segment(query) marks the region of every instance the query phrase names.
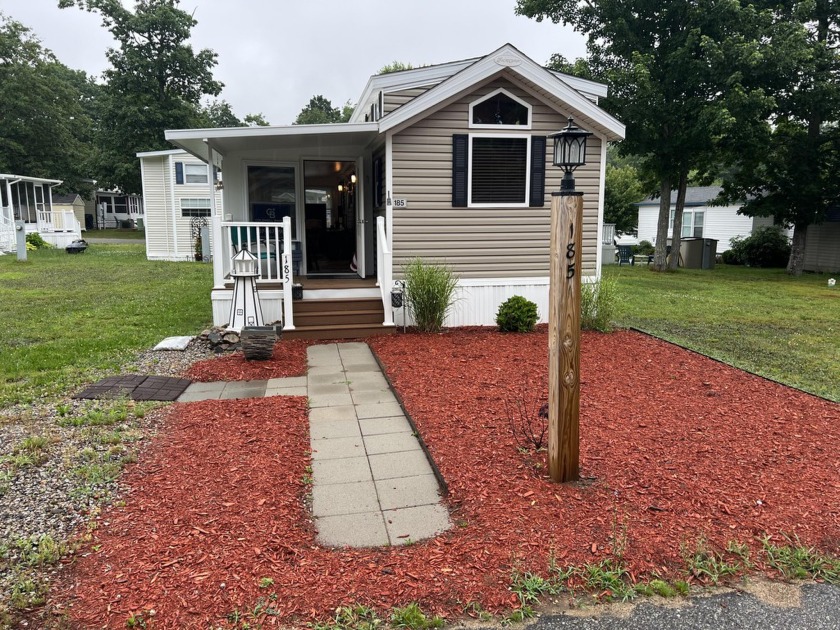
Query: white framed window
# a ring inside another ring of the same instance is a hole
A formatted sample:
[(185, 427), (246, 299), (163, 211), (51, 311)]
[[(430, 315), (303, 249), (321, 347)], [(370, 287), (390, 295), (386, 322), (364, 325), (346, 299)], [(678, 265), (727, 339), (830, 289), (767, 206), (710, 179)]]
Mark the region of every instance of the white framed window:
[(208, 184), (208, 177), (207, 166), (203, 164), (190, 164), (184, 163), (184, 184)]
[(471, 103), (469, 109), (469, 127), (474, 128), (507, 128), (530, 129), (532, 109), (531, 105), (515, 96), (503, 88), (500, 88)]
[(470, 134), (468, 178), (468, 188), (469, 192), (468, 203), (469, 207), (528, 207), (530, 185), (531, 135), (507, 134)]
[(211, 216), (211, 200), (208, 198), (184, 198), (180, 200), (181, 212), (181, 216), (189, 218), (196, 217), (207, 217)]
[[(681, 238), (688, 238), (692, 237), (701, 238), (703, 237), (705, 211), (684, 211), (681, 232)], [(672, 232), (674, 223), (675, 211), (673, 208), (670, 212), (669, 227), (669, 232)]]

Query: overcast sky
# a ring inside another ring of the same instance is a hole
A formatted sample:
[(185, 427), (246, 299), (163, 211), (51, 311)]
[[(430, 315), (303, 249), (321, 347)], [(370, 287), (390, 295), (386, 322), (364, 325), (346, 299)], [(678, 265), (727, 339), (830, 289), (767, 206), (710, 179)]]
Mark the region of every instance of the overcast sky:
[[(547, 22), (540, 23), (514, 14), (515, 0), (351, 0), (181, 0), (181, 9), (193, 13), (198, 23), (192, 32), (193, 48), (211, 48), (219, 55), (214, 77), (226, 84), (220, 97), (228, 101), (239, 118), (249, 113), (262, 113), (271, 124), (290, 124), (313, 95), (322, 94), (336, 106), (358, 99), (370, 75), (395, 60), (419, 66), (482, 56), (509, 42), (538, 63), (545, 64), (554, 52), (571, 59), (585, 55), (584, 38), (567, 28)], [(0, 0), (0, 11), (33, 29), (41, 41), (66, 65), (98, 76), (107, 66), (104, 51), (115, 43), (97, 15), (76, 8), (58, 9), (58, 0)], [(133, 2), (123, 0), (124, 5), (133, 6)]]

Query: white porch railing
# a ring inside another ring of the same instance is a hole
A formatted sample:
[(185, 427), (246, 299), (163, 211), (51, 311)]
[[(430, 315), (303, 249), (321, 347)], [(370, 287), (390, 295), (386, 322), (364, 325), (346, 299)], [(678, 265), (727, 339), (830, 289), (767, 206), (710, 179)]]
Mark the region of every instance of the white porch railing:
[(613, 245), (615, 236), (615, 224), (610, 224), (604, 223), (602, 231), (602, 244), (607, 245)]
[(383, 325), (388, 326), (393, 326), (394, 322), (393, 309), (391, 303), (390, 293), (393, 287), (393, 266), (392, 252), (389, 246), (385, 226), (385, 218), (380, 216), (376, 220), (377, 244), (377, 283), (380, 289), (384, 312), (384, 318)]
[(7, 213), (8, 208), (0, 208), (0, 252), (11, 252), (16, 251), (17, 246), (14, 221), (8, 217), (12, 215)]
[(221, 222), (219, 217), (212, 217), (211, 224), (214, 245), (213, 250), (214, 282), (217, 287), (223, 286), (225, 279), (230, 275), (233, 256), (243, 248), (251, 252), (258, 260), (259, 275), (257, 279), (258, 284), (269, 282), (281, 282), (283, 286), (284, 331), (294, 329), (292, 309), (292, 292), (293, 270), (291, 217), (284, 217), (282, 223), (270, 222)]
[(77, 234), (81, 235), (81, 226), (72, 210), (38, 210), (38, 231), (47, 233), (50, 232), (65, 232)]

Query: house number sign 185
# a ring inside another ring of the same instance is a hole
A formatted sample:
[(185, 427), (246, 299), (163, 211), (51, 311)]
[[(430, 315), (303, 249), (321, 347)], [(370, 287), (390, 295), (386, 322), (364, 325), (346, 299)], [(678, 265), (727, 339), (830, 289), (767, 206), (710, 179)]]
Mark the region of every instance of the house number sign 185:
[(576, 254), (575, 248), (574, 229), (574, 224), (571, 224), (569, 232), (569, 241), (566, 247), (566, 257), (568, 264), (566, 275), (567, 280), (574, 277), (576, 272), (575, 258)]
[(398, 208), (403, 208), (407, 207), (407, 200), (403, 198), (397, 198), (393, 199), (393, 207)]

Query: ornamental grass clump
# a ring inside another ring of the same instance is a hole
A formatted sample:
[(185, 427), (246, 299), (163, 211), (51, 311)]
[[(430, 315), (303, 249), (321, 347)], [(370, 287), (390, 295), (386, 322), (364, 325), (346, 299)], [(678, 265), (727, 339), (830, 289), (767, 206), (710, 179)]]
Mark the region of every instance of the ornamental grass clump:
[(438, 332), (442, 329), (444, 321), (456, 300), (455, 292), (457, 287), (458, 278), (448, 266), (438, 263), (427, 263), (418, 257), (408, 263), (404, 270), (404, 276), (406, 287), (407, 306), (419, 331), (424, 332)]
[(501, 304), (496, 315), (496, 322), (501, 332), (533, 332), (538, 318), (537, 304), (521, 296), (515, 295), (510, 298)]
[(590, 283), (583, 283), (581, 287), (581, 328), (585, 330), (594, 330), (602, 332), (608, 332), (612, 330), (612, 321), (615, 317), (618, 298), (616, 280), (601, 278), (600, 280)]

